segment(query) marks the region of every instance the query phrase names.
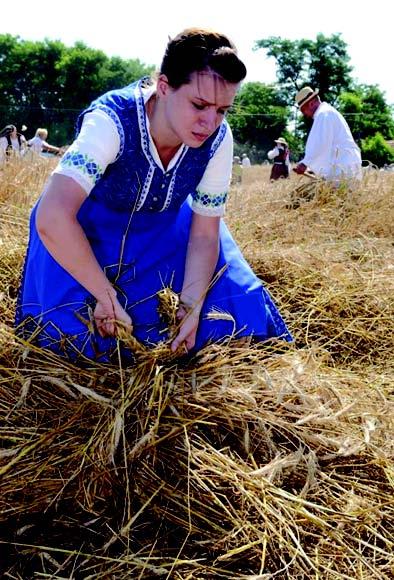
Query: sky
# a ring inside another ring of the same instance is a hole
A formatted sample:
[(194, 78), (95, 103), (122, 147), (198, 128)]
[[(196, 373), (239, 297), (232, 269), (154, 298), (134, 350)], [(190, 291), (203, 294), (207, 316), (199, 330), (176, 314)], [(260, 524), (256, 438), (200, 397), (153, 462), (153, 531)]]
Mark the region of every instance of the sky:
[(256, 41), (271, 36), (276, 36), (293, 40), (304, 38), (315, 39), (318, 32), (327, 35), (340, 33), (347, 46), (353, 69), (352, 76), (360, 83), (377, 84), (384, 93), (388, 104), (394, 104), (393, 43), (394, 0), (376, 0), (365, 4), (358, 0), (331, 0), (327, 2), (311, 2), (307, 0), (269, 0), (156, 0), (150, 3), (139, 0), (120, 0), (96, 3), (77, 0), (58, 2), (51, 0), (3, 0), (0, 21), (0, 34), (8, 33), (26, 40), (60, 40), (69, 47), (79, 40), (90, 47), (100, 49), (108, 56), (116, 55), (126, 59), (138, 59), (145, 64), (159, 67), (168, 39), (187, 27), (207, 27), (225, 33), (234, 41), (248, 70), (247, 82), (256, 81), (267, 83), (275, 82), (275, 60), (267, 57), (263, 49), (253, 50)]

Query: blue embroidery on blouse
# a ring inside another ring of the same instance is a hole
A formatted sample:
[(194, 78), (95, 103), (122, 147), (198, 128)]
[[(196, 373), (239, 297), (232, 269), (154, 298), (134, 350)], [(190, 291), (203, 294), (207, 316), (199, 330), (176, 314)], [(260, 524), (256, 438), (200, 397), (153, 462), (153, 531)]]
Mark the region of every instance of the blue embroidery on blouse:
[(103, 203), (118, 211), (138, 211), (155, 212), (176, 210), (197, 187), (201, 180), (213, 153), (223, 140), (227, 130), (226, 122), (197, 149), (185, 146), (177, 161), (171, 169), (164, 171), (162, 167), (156, 163), (150, 151), (143, 92), (144, 81), (138, 81), (132, 85), (104, 94), (79, 116), (78, 124), (80, 128), (84, 114), (96, 108), (111, 108), (122, 124), (125, 142), (123, 154), (113, 163), (108, 165), (101, 179), (95, 184), (86, 203)]
[(212, 158), (216, 152), (221, 143), (222, 142), (227, 131), (228, 129), (227, 122), (224, 118), (224, 120), (219, 129), (219, 131), (215, 140), (212, 145), (210, 154), (210, 158)]
[(208, 209), (211, 208), (216, 208), (221, 206), (225, 204), (227, 198), (228, 192), (225, 192), (217, 194), (211, 194), (203, 192), (197, 190), (192, 194), (193, 199), (196, 204)]
[(96, 184), (100, 179), (103, 174), (103, 170), (92, 158), (85, 154), (81, 153), (77, 151), (70, 151), (65, 154), (60, 162), (62, 166), (67, 167), (73, 167), (78, 169), (83, 173), (88, 175), (92, 180)]
[(146, 124), (146, 113), (144, 99), (142, 91), (143, 86), (141, 82), (141, 84), (136, 86), (134, 92), (137, 110), (137, 115), (141, 138), (141, 145), (145, 155), (147, 158), (151, 166), (157, 166), (151, 153), (149, 145), (149, 139), (148, 132)]

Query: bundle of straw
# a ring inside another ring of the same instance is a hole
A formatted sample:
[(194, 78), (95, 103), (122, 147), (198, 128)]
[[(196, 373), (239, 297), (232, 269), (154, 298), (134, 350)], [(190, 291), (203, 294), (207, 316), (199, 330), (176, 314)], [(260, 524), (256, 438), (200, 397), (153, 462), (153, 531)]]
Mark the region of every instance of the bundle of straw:
[[(306, 354), (290, 351), (275, 355), (272, 347), (209, 346), (187, 367), (157, 365), (155, 358), (128, 369), (98, 366), (83, 370), (69, 365), (47, 352), (20, 353), (18, 344), (3, 362), (0, 407), (2, 418), (0, 468), (1, 475), (0, 512), (7, 529), (8, 572), (25, 576), (44, 568), (54, 574), (75, 572), (85, 578), (165, 575), (177, 578), (229, 578), (281, 574), (285, 578), (309, 578), (310, 574), (340, 576), (351, 571), (350, 577), (389, 578), (393, 562), (392, 445), (392, 404), (350, 374), (326, 369)], [(46, 536), (36, 515), (45, 511)], [(13, 549), (24, 550), (15, 561)], [(363, 403), (368, 394), (368, 414)], [(44, 553), (52, 557), (43, 564)]]

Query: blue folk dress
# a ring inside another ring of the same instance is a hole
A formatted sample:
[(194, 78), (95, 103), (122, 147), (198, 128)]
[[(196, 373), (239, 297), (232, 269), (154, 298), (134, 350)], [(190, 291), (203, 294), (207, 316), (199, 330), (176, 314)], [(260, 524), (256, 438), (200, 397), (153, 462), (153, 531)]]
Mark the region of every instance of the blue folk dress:
[[(117, 292), (119, 301), (132, 318), (135, 337), (147, 345), (153, 345), (164, 339), (165, 324), (159, 317), (157, 293), (167, 285), (179, 293), (182, 287), (191, 220), (193, 199), (203, 208), (205, 203), (222, 205), (225, 193), (214, 197), (201, 193), (197, 187), (211, 158), (221, 143), (228, 128), (226, 121), (200, 148), (185, 147), (171, 170), (163, 170), (155, 161), (150, 150), (141, 80), (123, 89), (109, 92), (98, 99), (79, 117), (78, 125), (80, 129), (84, 113), (100, 108), (115, 122), (120, 138), (120, 148), (116, 160), (101, 174), (95, 162), (71, 150), (63, 157), (62, 164), (74, 166), (81, 164), (95, 178), (95, 185), (81, 207), (77, 216), (98, 261)], [(96, 300), (51, 257), (38, 236), (35, 220), (38, 201), (31, 214), (29, 241), (16, 313), (17, 333), (43, 347), (50, 349), (74, 362), (90, 359), (108, 363), (116, 351), (117, 341), (111, 337), (101, 338), (91, 321)], [(216, 273), (227, 267), (208, 292), (202, 309), (195, 349), (199, 349), (210, 341), (217, 342), (232, 336), (252, 336), (261, 341), (275, 336), (291, 341), (291, 336), (270, 296), (245, 260), (222, 219), (220, 229), (220, 251)], [(207, 315), (213, 311), (220, 311), (230, 314), (233, 320), (213, 319)], [(124, 351), (123, 358), (132, 360), (132, 354)]]

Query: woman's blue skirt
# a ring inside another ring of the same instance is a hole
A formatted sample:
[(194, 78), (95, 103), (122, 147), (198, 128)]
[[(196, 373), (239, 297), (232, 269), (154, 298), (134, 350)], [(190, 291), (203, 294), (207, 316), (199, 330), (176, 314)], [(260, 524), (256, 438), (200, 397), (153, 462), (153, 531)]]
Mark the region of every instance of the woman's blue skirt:
[[(166, 338), (165, 323), (158, 314), (158, 291), (169, 285), (178, 294), (182, 287), (192, 213), (190, 199), (186, 200), (178, 211), (167, 211), (158, 213), (138, 212), (131, 214), (114, 210), (88, 198), (79, 211), (78, 217), (96, 256), (106, 275), (117, 291), (119, 300), (132, 319), (136, 338), (147, 345), (154, 345)], [(35, 223), (37, 205), (31, 213), (30, 235), (16, 315), (17, 333), (42, 347), (47, 348), (76, 362), (87, 358), (107, 363), (116, 350), (117, 340), (111, 337), (101, 338), (93, 325), (94, 298), (52, 258), (39, 238)], [(210, 342), (217, 342), (232, 336), (254, 336), (258, 341), (278, 336), (290, 342), (291, 336), (269, 294), (245, 260), (223, 221), (220, 223), (220, 253), (216, 271), (224, 270), (209, 290), (202, 309), (195, 350)], [(215, 310), (231, 315), (221, 320), (207, 315)]]

